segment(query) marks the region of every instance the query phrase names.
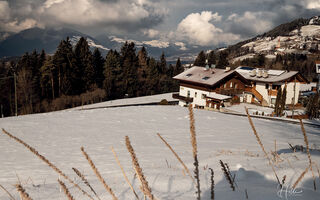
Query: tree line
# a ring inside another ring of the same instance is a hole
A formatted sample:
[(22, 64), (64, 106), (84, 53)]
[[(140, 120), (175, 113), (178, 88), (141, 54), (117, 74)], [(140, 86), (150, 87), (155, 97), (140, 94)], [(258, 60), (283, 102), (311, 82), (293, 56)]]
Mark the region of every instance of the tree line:
[(92, 53), (85, 38), (82, 37), (73, 48), (69, 38), (61, 41), (53, 55), (47, 55), (43, 49), (40, 53), (35, 50), (31, 53), (25, 53), (18, 61), (0, 62), (0, 97), (1, 113), (5, 116), (10, 116), (15, 114), (15, 81), (16, 85), (18, 114), (26, 114), (59, 110), (85, 104), (107, 100), (156, 94), (170, 92), (178, 90), (178, 83), (172, 77), (182, 72), (183, 68), (179, 58), (175, 65), (167, 65), (166, 59), (163, 52), (159, 60), (149, 56), (147, 51), (144, 46), (138, 51), (134, 43), (125, 42), (119, 52), (115, 50), (110, 50), (104, 58), (97, 47)]

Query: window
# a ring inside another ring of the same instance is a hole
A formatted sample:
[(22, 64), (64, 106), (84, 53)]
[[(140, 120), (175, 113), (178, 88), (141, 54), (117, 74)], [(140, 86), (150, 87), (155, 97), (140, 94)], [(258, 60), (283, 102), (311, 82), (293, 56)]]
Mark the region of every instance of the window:
[(206, 95), (204, 94), (202, 94), (201, 98), (204, 99), (206, 98)]
[(278, 90), (279, 89), (279, 85), (272, 85), (272, 89), (274, 90)]
[(195, 92), (195, 98), (197, 98), (197, 92)]
[(269, 84), (266, 84), (265, 87), (265, 89), (269, 89)]
[(188, 73), (190, 74), (185, 75), (188, 77), (192, 76), (192, 74)]
[(226, 88), (226, 82), (224, 85), (224, 88)]
[(276, 100), (276, 98), (271, 98), (271, 104), (275, 104)]
[(235, 88), (238, 89), (238, 85), (239, 84), (235, 83)]
[(206, 76), (201, 79), (206, 80), (207, 80), (211, 77)]
[(233, 84), (234, 83), (230, 82), (230, 88), (232, 88)]
[(188, 89), (187, 93), (187, 97), (190, 97), (190, 91)]

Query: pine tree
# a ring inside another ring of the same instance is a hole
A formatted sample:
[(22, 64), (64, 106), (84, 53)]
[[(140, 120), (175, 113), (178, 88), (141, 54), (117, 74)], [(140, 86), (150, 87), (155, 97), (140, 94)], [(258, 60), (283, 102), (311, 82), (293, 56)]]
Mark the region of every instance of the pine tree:
[(174, 71), (173, 76), (177, 75), (183, 72), (184, 70), (184, 69), (181, 63), (180, 58), (178, 58), (176, 64), (174, 68)]
[(131, 43), (126, 42), (122, 47), (121, 50), (121, 54), (120, 59), (121, 57), (121, 63), (123, 70), (123, 81), (124, 89), (129, 98), (130, 97), (136, 96), (136, 95), (138, 88), (138, 83), (137, 79), (138, 75), (137, 76), (138, 63), (138, 59), (135, 52), (136, 50), (135, 45), (132, 41)]
[(104, 77), (105, 77), (103, 85), (104, 85), (104, 89), (106, 90), (106, 94), (108, 99), (122, 98), (124, 96), (123, 79), (123, 71), (120, 65), (120, 56), (117, 51), (110, 50), (107, 55), (104, 67)]
[(104, 73), (103, 75), (104, 67), (104, 63), (105, 61), (101, 54), (101, 53), (97, 47), (94, 51), (93, 56), (93, 65), (94, 71), (95, 73), (94, 78), (96, 85), (100, 88), (102, 88), (104, 79)]
[(149, 62), (149, 65), (147, 73), (147, 83), (148, 89), (147, 94), (149, 95), (153, 95), (158, 93), (158, 86), (160, 78), (160, 75), (158, 69), (157, 63), (155, 59), (153, 58), (151, 58)]
[(139, 96), (146, 95), (147, 91), (147, 83), (146, 85), (147, 79), (148, 63), (149, 57), (148, 59), (148, 54), (144, 46), (143, 46), (139, 52), (138, 53), (138, 60), (139, 64), (138, 69), (138, 81), (139, 89), (137, 92), (137, 96)]
[(201, 51), (198, 55), (194, 62), (194, 66), (198, 66), (205, 67), (206, 63), (206, 53), (205, 55), (204, 51)]
[(74, 73), (77, 73), (79, 77), (82, 77), (81, 81), (79, 81), (80, 86), (83, 88), (79, 88), (81, 92), (86, 91), (87, 91), (93, 88), (95, 83), (95, 77), (96, 73), (93, 64), (93, 57), (88, 44), (87, 40), (83, 37), (82, 36), (76, 45), (74, 51), (77, 62), (77, 71)]
[(55, 86), (57, 79), (56, 67), (53, 62), (53, 59), (50, 55), (45, 61), (43, 65), (40, 70), (41, 74), (40, 83), (42, 91), (42, 96), (47, 99), (49, 98), (54, 99), (56, 95), (55, 94)]
[(217, 68), (223, 69), (227, 67), (229, 64), (227, 57), (228, 59), (228, 53), (225, 51), (220, 51), (219, 55), (219, 59), (217, 64)]
[(80, 94), (82, 91), (82, 85), (80, 73), (72, 48), (69, 38), (65, 39), (67, 40), (62, 40), (59, 45), (53, 57), (53, 63), (56, 67), (57, 71), (57, 79), (58, 90), (57, 97), (63, 95), (71, 95)]
[(163, 51), (160, 57), (160, 62), (158, 66), (159, 68), (159, 73), (161, 74), (165, 74), (167, 71), (167, 66), (166, 59)]
[(208, 53), (208, 59), (207, 57), (208, 63), (209, 66), (217, 64), (216, 63), (216, 59), (215, 52), (214, 51), (210, 51), (209, 55)]

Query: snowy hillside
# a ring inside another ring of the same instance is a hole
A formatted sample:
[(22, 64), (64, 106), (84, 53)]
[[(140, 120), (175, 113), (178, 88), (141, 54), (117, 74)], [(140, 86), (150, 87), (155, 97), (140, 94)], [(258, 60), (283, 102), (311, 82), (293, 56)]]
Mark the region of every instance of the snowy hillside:
[[(87, 191), (89, 191), (77, 176), (72, 172), (72, 167), (79, 169), (86, 177), (97, 192), (101, 199), (112, 199), (95, 176), (86, 160), (81, 153), (80, 147), (83, 146), (94, 162), (104, 178), (119, 199), (135, 199), (119, 168), (109, 147), (113, 146), (132, 184), (141, 199), (144, 197), (139, 189), (139, 181), (134, 175), (129, 154), (126, 149), (124, 137), (128, 135), (154, 195), (159, 199), (195, 199), (195, 188), (190, 177), (186, 176), (183, 168), (163, 142), (157, 137), (156, 133), (160, 133), (173, 147), (191, 171), (193, 170), (192, 148), (190, 142), (188, 109), (177, 106), (133, 106), (131, 107), (108, 108), (89, 110), (71, 110), (48, 113), (6, 118), (0, 119), (0, 127), (20, 138), (35, 148)], [(267, 152), (274, 151), (276, 139), (276, 150), (280, 156), (275, 168), (280, 180), (286, 174), (285, 189), (279, 191), (275, 177), (254, 136), (246, 117), (233, 116), (202, 110), (195, 110), (196, 129), (198, 144), (200, 171), (200, 180), (202, 199), (210, 199), (210, 175), (208, 167), (214, 170), (215, 191), (216, 199), (246, 199), (245, 190), (250, 199), (285, 199), (286, 193), (289, 199), (318, 199), (320, 194), (319, 190), (313, 191), (311, 172), (307, 173), (294, 192), (284, 192), (286, 188), (290, 189), (292, 185), (308, 165), (308, 158), (305, 152), (292, 152), (288, 144), (297, 145), (304, 145), (304, 139), (299, 125), (270, 121), (253, 119), (255, 125)], [(65, 198), (58, 185), (57, 179), (61, 178), (50, 168), (20, 144), (1, 133), (0, 138), (0, 183), (18, 199), (18, 195), (13, 185), (18, 182), (18, 176), (22, 184), (33, 199), (47, 199), (56, 200)], [(311, 152), (312, 160), (320, 166), (320, 129), (306, 126)], [(221, 170), (219, 160), (227, 162), (231, 169), (231, 174), (235, 175), (236, 191), (232, 191)], [(79, 191), (63, 179), (75, 199), (86, 199)], [(7, 194), (0, 189), (0, 200), (8, 199)], [(320, 187), (317, 173), (317, 186)]]
[[(239, 60), (243, 60), (244, 59), (249, 58), (256, 54), (262, 54), (266, 55), (266, 57), (270, 58), (274, 58), (278, 54), (288, 53), (307, 54), (311, 54), (312, 52), (320, 50), (320, 28), (319, 17), (317, 16), (310, 19), (308, 23), (293, 30), (287, 34), (283, 35), (271, 36), (259, 36), (249, 42), (242, 45), (241, 48), (248, 48), (250, 52), (245, 55), (242, 55), (233, 59), (232, 61), (233, 63)], [(274, 35), (273, 33), (269, 35)]]

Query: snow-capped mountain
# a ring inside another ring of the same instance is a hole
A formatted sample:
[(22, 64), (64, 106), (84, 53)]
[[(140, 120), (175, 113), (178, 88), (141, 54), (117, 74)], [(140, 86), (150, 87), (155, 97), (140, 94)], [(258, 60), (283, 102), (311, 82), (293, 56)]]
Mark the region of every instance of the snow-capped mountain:
[(299, 19), (289, 23), (283, 24), (268, 32), (262, 35), (247, 41), (239, 43), (235, 45), (228, 48), (232, 50), (237, 48), (240, 49), (237, 53), (234, 53), (232, 61), (234, 64), (234, 62), (248, 58), (251, 58), (258, 54), (264, 54), (268, 58), (275, 58), (277, 54), (287, 54), (291, 53), (300, 54), (311, 54), (320, 51), (320, 19), (319, 15), (307, 20), (305, 19)]
[(49, 29), (31, 28), (33, 29), (28, 29), (15, 34), (9, 36), (0, 42), (0, 58), (7, 57), (20, 56), (26, 52), (30, 52), (34, 50), (41, 51), (43, 48), (48, 54), (53, 54), (58, 46), (61, 40), (65, 39), (69, 37), (73, 45), (82, 37), (87, 38), (89, 45), (92, 49), (99, 48), (104, 54), (110, 49), (100, 44), (97, 40), (87, 35), (75, 30), (66, 28), (56, 29)]

